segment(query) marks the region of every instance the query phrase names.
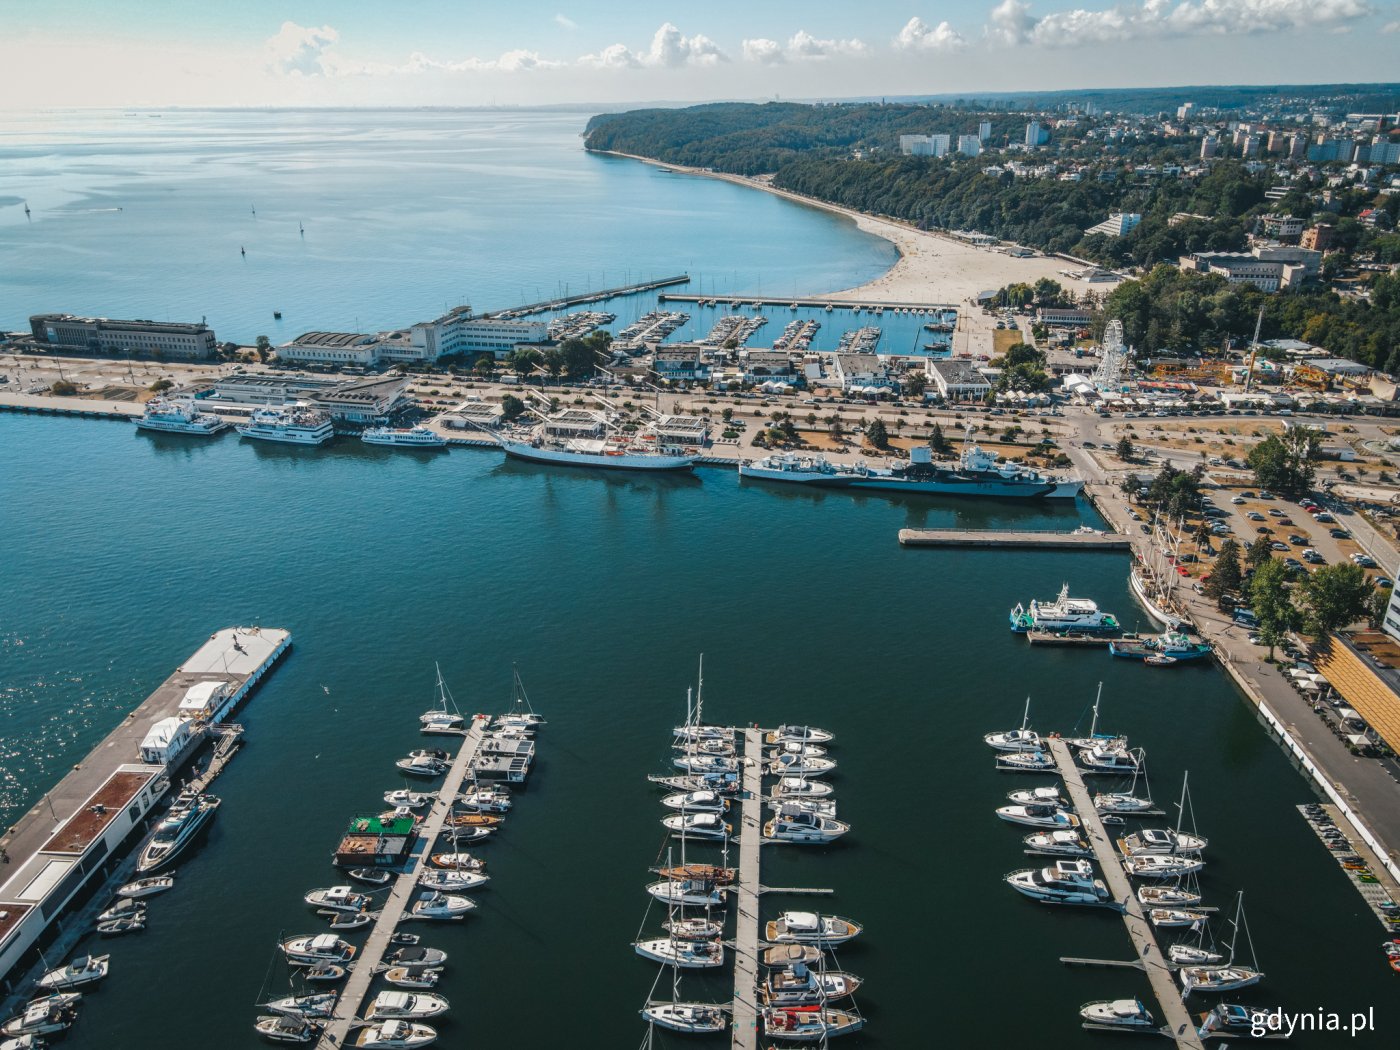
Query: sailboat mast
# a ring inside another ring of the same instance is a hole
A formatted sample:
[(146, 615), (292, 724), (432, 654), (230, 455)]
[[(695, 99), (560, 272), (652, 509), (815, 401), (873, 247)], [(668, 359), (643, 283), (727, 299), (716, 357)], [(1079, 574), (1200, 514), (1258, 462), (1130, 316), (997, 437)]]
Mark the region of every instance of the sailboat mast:
[(1028, 725), (1028, 716), (1030, 699), (1029, 695), (1026, 699), (1023, 715), (1023, 720), (1021, 726), (1021, 733), (1024, 735)]
[(699, 657), (699, 667), (696, 700), (695, 719), (697, 727), (702, 723), (703, 693), (703, 659), (704, 655), (702, 652)]

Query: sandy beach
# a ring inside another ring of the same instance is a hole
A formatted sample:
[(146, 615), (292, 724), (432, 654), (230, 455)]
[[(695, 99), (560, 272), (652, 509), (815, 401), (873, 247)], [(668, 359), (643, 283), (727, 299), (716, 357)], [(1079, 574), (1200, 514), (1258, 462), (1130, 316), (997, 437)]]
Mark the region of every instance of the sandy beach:
[(1061, 271), (1081, 269), (1079, 265), (1064, 259), (1041, 256), (1019, 258), (962, 243), (942, 234), (921, 230), (900, 222), (884, 219), (773, 187), (764, 180), (665, 163), (634, 155), (613, 153), (618, 156), (688, 174), (719, 179), (788, 198), (794, 202), (839, 214), (853, 220), (860, 229), (892, 242), (901, 258), (883, 276), (859, 286), (827, 293), (831, 298), (845, 300), (877, 300), (897, 302), (963, 304), (983, 290), (994, 290), (1013, 282), (1033, 283), (1044, 276), (1056, 280), (1077, 296), (1087, 289), (1101, 295), (1116, 286), (1117, 281), (1083, 282), (1065, 277)]

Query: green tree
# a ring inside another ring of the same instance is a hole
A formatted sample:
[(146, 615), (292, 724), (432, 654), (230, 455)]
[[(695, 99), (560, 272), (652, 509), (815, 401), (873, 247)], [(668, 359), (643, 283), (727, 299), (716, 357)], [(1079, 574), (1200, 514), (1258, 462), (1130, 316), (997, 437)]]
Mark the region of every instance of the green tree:
[(559, 348), (565, 360), (565, 369), (570, 377), (576, 379), (585, 378), (594, 374), (598, 367), (598, 355), (607, 351), (611, 341), (611, 334), (599, 330), (586, 337), (572, 337), (563, 341)]
[(508, 422), (512, 421), (523, 415), (526, 410), (526, 405), (521, 399), (507, 392), (503, 397), (501, 403), (503, 414), (503, 419)]
[(60, 396), (71, 396), (77, 393), (77, 387), (72, 382), (65, 380), (57, 380), (51, 384), (50, 391), (53, 395)]
[(726, 423), (732, 420), (734, 413), (734, 409), (731, 407), (727, 407), (722, 410), (722, 418)]
[(1249, 545), (1246, 554), (1246, 561), (1249, 566), (1256, 567), (1268, 563), (1273, 560), (1272, 541), (1268, 535), (1261, 535)]
[(151, 384), (148, 388), (150, 392), (158, 394), (170, 389), (175, 385), (171, 380), (162, 378), (157, 380)]
[(1218, 602), (1226, 595), (1237, 590), (1242, 580), (1239, 544), (1232, 538), (1227, 538), (1222, 543), (1212, 569), (1211, 575), (1205, 586), (1205, 593)]
[(844, 434), (844, 426), (839, 414), (831, 414), (826, 419), (831, 436), (839, 440)]
[(1288, 632), (1297, 626), (1301, 618), (1293, 603), (1287, 586), (1288, 568), (1281, 562), (1271, 558), (1257, 566), (1249, 586), (1250, 605), (1258, 621), (1258, 634), (1269, 647), (1269, 661), (1273, 660), (1276, 646), (1284, 641)]
[(884, 449), (888, 447), (889, 442), (887, 428), (882, 419), (877, 417), (866, 425), (866, 435), (872, 445), (877, 448)]
[[(255, 341), (255, 353), (259, 362), (265, 362), (268, 358), (271, 348), (270, 339), (265, 335), (258, 335)], [(160, 359), (159, 350), (152, 355)]]
[(1118, 441), (1116, 447), (1116, 453), (1119, 459), (1125, 462), (1130, 462), (1134, 459), (1135, 453), (1134, 445), (1128, 436), (1124, 435)]
[(1299, 588), (1303, 602), (1304, 624), (1309, 634), (1321, 637), (1354, 622), (1367, 614), (1374, 587), (1362, 568), (1347, 561), (1324, 566), (1305, 578)]
[(492, 375), (494, 371), (495, 363), (493, 356), (489, 354), (482, 354), (476, 360), (473, 366), (473, 372), (480, 376), (485, 377)]
[(952, 445), (946, 436), (940, 423), (934, 421), (928, 439), (928, 443), (935, 456), (945, 456), (950, 454), (952, 450)]
[(1394, 589), (1390, 587), (1373, 587), (1368, 603), (1367, 614), (1369, 625), (1372, 629), (1379, 629), (1384, 622)]
[(1282, 435), (1269, 435), (1250, 451), (1247, 461), (1260, 487), (1290, 496), (1302, 495), (1311, 487), (1315, 476), (1315, 464), (1321, 444), (1320, 433), (1314, 428), (1302, 426), (1289, 427)]
[(549, 347), (540, 354), (540, 364), (544, 368), (551, 378), (557, 378), (564, 371), (567, 361), (562, 351), (556, 347)]
[(533, 373), (540, 360), (539, 351), (525, 347), (518, 347), (510, 352), (507, 359), (509, 365), (515, 372), (523, 377), (528, 376)]
[(910, 396), (919, 397), (923, 395), (928, 383), (927, 373), (921, 370), (910, 370), (904, 374), (902, 386)]

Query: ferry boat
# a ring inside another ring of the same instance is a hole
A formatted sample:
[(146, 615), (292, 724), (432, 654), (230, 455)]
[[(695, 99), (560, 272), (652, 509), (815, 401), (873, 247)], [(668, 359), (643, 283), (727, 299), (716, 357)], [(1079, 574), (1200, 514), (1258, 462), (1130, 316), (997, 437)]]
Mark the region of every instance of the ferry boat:
[(248, 423), (238, 425), (236, 429), (240, 436), (253, 439), (284, 443), (319, 446), (329, 440), (334, 434), (331, 418), (326, 413), (302, 407), (266, 408), (255, 410)]
[(373, 445), (421, 449), (438, 449), (446, 447), (447, 442), (445, 438), (422, 426), (407, 428), (395, 428), (383, 426), (367, 428), (361, 435), (362, 443)]
[(789, 453), (773, 454), (754, 461), (741, 461), (738, 468), (740, 477), (813, 486), (944, 495), (1004, 498), (1076, 498), (1084, 485), (1082, 478), (1048, 475), (1016, 463), (1002, 462), (997, 454), (984, 449), (969, 439), (956, 463), (934, 463), (930, 447), (916, 446), (910, 450), (910, 459), (885, 468), (872, 467), (861, 461), (851, 465), (833, 464), (821, 456), (800, 456)]
[(1010, 613), (1010, 627), (1013, 632), (1024, 633), (1032, 629), (1053, 631), (1068, 630), (1099, 632), (1120, 630), (1120, 623), (1113, 614), (1102, 611), (1092, 599), (1070, 597), (1067, 582), (1053, 601), (1043, 602), (1032, 599), (1028, 609), (1019, 603)]
[(222, 800), (211, 794), (182, 793), (159, 825), (152, 839), (143, 849), (137, 868), (141, 874), (157, 870), (173, 862), (188, 848), (199, 832), (214, 816)]
[(227, 428), (230, 424), (216, 415), (199, 412), (193, 398), (155, 398), (146, 404), (142, 415), (134, 420), (138, 428), (146, 430), (201, 435), (214, 435)]

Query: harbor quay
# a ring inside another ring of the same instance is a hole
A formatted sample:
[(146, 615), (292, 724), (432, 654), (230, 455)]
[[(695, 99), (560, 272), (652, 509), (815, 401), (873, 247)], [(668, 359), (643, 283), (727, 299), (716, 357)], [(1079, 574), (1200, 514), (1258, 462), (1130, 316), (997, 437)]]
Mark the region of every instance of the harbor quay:
[(287, 629), (255, 627), (228, 627), (213, 634), (83, 759), (0, 837), (5, 863), (0, 873), (0, 989), (8, 993), (25, 984), (28, 965), (38, 961), (40, 949), (68, 936), (85, 932), (80, 921), (67, 925), (68, 912), (88, 897), (100, 897), (99, 889), (116, 873), (126, 869), (126, 847), (139, 836), (177, 777), (208, 742), (237, 737), (241, 728), (226, 721), (292, 644)]

